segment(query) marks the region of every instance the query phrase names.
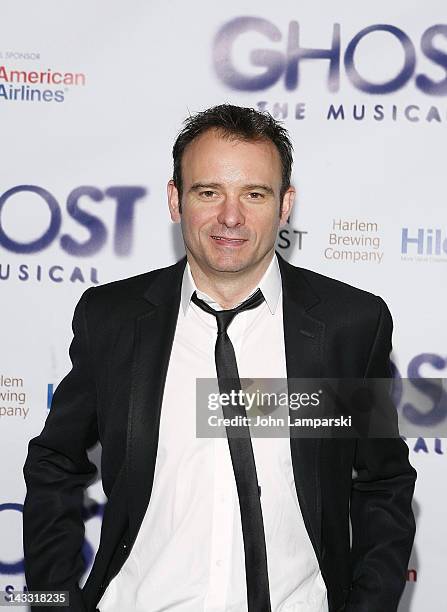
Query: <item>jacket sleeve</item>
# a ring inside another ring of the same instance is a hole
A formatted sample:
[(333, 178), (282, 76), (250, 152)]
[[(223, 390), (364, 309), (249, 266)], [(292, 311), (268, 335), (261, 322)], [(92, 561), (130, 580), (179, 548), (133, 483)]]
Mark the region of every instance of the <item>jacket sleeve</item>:
[[(352, 583), (345, 612), (395, 612), (405, 585), (407, 568), (415, 533), (415, 521), (411, 506), (416, 474), (408, 459), (408, 447), (401, 438), (375, 438), (357, 439), (354, 467), (357, 474), (353, 480), (350, 509), (352, 532)], [(379, 314), (376, 333), (369, 355), (365, 378), (389, 378), (391, 374), (389, 358), (393, 325), (391, 316), (384, 301), (379, 297)], [(395, 411), (395, 406), (390, 402), (389, 408)]]
[(71, 370), (58, 386), (54, 394), (50, 410), (42, 432), (29, 442), (27, 458), (23, 470), (27, 488), (23, 514), (23, 536), (26, 584), (29, 590), (68, 590), (70, 597), (70, 608), (56, 608), (78, 612), (85, 610), (78, 582), (85, 569), (81, 553), (84, 540), (84, 523), (82, 518), (84, 489), (97, 472), (96, 468), (88, 459), (87, 452), (98, 440), (96, 412), (96, 392), (93, 369), (90, 356), (86, 316), (86, 305), (92, 289), (87, 289), (76, 306), (72, 324), (74, 336), (70, 346)]

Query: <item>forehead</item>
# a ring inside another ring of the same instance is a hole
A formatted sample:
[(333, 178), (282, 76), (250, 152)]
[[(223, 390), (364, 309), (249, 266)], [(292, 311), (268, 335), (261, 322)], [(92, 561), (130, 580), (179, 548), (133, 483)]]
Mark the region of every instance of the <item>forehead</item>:
[(236, 182), (244, 181), (253, 182), (268, 182), (273, 185), (282, 179), (280, 155), (273, 142), (266, 140), (247, 141), (223, 134), (217, 130), (210, 129), (193, 140), (185, 149), (182, 159), (182, 178), (184, 183), (192, 183), (200, 180)]

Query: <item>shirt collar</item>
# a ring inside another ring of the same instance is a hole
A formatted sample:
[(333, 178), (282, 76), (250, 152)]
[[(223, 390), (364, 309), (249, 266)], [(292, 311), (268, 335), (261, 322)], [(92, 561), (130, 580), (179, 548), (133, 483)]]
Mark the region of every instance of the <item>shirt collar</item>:
[[(270, 263), (259, 283), (255, 289), (243, 299), (240, 303), (252, 295), (258, 288), (262, 291), (264, 298), (271, 313), (273, 315), (277, 307), (281, 291), (281, 275), (277, 258), (275, 253)], [(197, 296), (205, 301), (213, 308), (217, 310), (222, 310), (221, 306), (205, 293), (197, 289), (190, 268), (188, 261), (185, 267), (182, 281), (181, 298), (181, 307), (185, 316), (191, 301), (192, 294), (197, 291)]]

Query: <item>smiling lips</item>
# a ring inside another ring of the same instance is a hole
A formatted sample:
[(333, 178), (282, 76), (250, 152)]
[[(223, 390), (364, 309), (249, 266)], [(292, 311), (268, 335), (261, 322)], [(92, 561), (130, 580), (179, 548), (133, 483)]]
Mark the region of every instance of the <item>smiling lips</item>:
[(229, 238), (222, 236), (215, 235), (211, 235), (211, 237), (216, 243), (217, 244), (223, 246), (238, 247), (243, 245), (247, 240), (248, 239), (238, 238)]

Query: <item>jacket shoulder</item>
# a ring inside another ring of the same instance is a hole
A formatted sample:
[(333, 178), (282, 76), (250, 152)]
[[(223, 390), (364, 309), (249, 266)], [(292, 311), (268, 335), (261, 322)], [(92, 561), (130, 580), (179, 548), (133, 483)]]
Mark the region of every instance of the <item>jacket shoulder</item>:
[(97, 304), (107, 302), (111, 306), (116, 306), (123, 302), (128, 304), (133, 301), (142, 299), (146, 291), (157, 281), (163, 278), (165, 282), (169, 282), (168, 279), (173, 278), (177, 272), (177, 278), (181, 280), (181, 274), (183, 259), (174, 264), (122, 279), (92, 287), (86, 291), (90, 293), (88, 303)]
[(305, 284), (318, 298), (318, 302), (315, 308), (319, 311), (328, 312), (339, 320), (363, 320), (368, 319), (377, 321), (383, 313), (388, 317), (389, 313), (388, 307), (381, 297), (371, 292), (309, 269), (291, 265), (287, 261), (286, 265), (289, 271), (289, 278), (294, 276), (301, 278), (300, 282)]
[(332, 277), (327, 276), (309, 269), (296, 267), (304, 277), (307, 282), (323, 297), (330, 298), (338, 297), (342, 299), (350, 299), (368, 302), (377, 302), (378, 296), (373, 293)]
[(147, 311), (150, 305), (145, 296), (150, 289), (157, 286), (162, 287), (165, 293), (173, 292), (176, 287), (180, 288), (183, 269), (184, 259), (170, 266), (156, 269), (137, 275), (92, 287), (86, 290), (81, 298), (85, 305), (85, 312), (91, 328), (99, 332), (108, 330)]

